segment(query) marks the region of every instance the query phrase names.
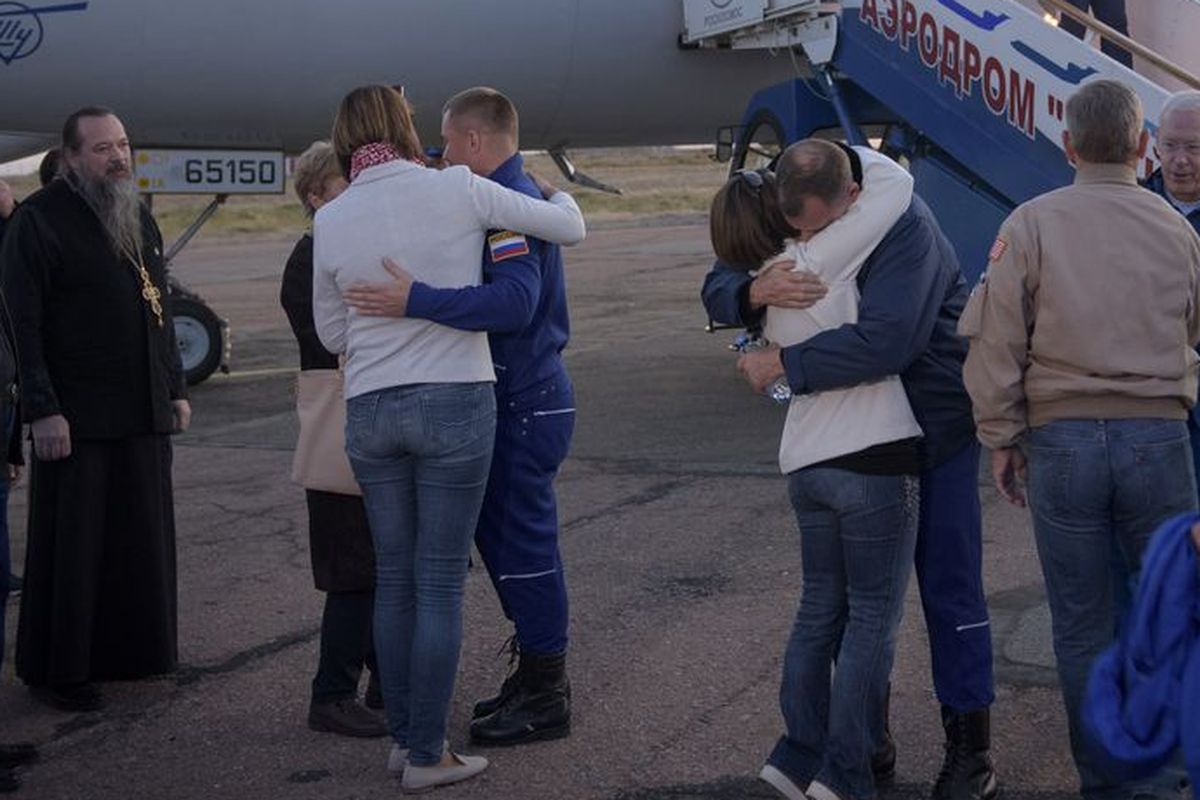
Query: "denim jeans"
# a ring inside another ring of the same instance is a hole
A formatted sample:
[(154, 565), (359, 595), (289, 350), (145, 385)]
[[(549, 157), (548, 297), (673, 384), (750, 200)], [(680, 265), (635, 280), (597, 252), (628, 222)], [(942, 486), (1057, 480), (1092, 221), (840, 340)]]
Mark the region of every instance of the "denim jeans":
[[(816, 779), (847, 799), (864, 800), (875, 795), (870, 763), (883, 722), (883, 710), (907, 582), (912, 569), (919, 508), (919, 486), (916, 477), (870, 475), (814, 466), (791, 473), (788, 487), (800, 530), (803, 576), (801, 601), (785, 656), (779, 700), (787, 730), (767, 760), (803, 789)], [(837, 668), (829, 679), (836, 655)]]
[(1059, 420), (1029, 431), (1022, 445), (1028, 459), (1028, 494), (1036, 542), (1047, 589), (1058, 672), (1067, 714), (1072, 752), (1081, 780), (1081, 794), (1089, 800), (1129, 799), (1137, 789), (1153, 796), (1174, 796), (1160, 788), (1174, 782), (1169, 777), (1136, 786), (1124, 784), (1106, 774), (1104, 759), (1088, 741), (1080, 717), (1091, 664), (1113, 640), (1119, 608), (1114, 577), (1114, 551), (1118, 553), (1125, 576), (1137, 576), (1144, 549), (1157, 526), (1172, 515), (1196, 509), (1196, 487), (1186, 422), (1154, 419), (1119, 419), (1115, 420)]
[(361, 488), (375, 546), (376, 576), (374, 627), (376, 651), (389, 729), (397, 745), (410, 749), (410, 763), (421, 767), (435, 764), (441, 759), (462, 636), (462, 598), (470, 550), (492, 456), (495, 421), (495, 401), (491, 383), (421, 384), (383, 389), (347, 400), (346, 449)]

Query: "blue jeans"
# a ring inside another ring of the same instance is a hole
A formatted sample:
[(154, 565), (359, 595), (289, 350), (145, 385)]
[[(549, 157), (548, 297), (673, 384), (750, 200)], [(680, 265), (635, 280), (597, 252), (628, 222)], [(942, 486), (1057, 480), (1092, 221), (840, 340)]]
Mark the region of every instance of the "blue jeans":
[(376, 568), (374, 631), (381, 686), (391, 734), (398, 746), (410, 748), (410, 762), (420, 767), (438, 763), (442, 755), (462, 636), (462, 598), (471, 543), (482, 501), (493, 449), (496, 404), (490, 382), (465, 384), (421, 384), (389, 388), (350, 398), (347, 404), (346, 450), (363, 494), (375, 548)]
[(1125, 576), (1139, 573), (1142, 554), (1154, 530), (1167, 518), (1196, 508), (1196, 488), (1187, 429), (1183, 421), (1148, 419), (1115, 420), (1061, 420), (1030, 430), (1022, 444), (1028, 459), (1028, 492), (1037, 546), (1047, 589), (1058, 672), (1067, 714), (1073, 756), (1080, 775), (1082, 795), (1089, 800), (1129, 798), (1138, 788), (1154, 797), (1155, 785), (1165, 787), (1173, 782), (1166, 776), (1146, 787), (1123, 784), (1106, 773), (1104, 761), (1087, 740), (1080, 716), (1090, 669), (1095, 659), (1113, 640), (1119, 608), (1114, 581), (1114, 549), (1119, 555)]
[(1192, 451), (1193, 466), (1196, 477), (1200, 480), (1200, 420), (1197, 419), (1200, 414), (1200, 403), (1191, 409), (1187, 421), (1187, 425)]
[[(878, 731), (883, 728), (883, 710), (907, 582), (912, 569), (919, 507), (919, 483), (913, 476), (876, 476), (814, 466), (789, 475), (789, 489), (800, 530), (803, 571), (803, 595), (785, 655), (780, 701), (787, 730), (767, 761), (788, 775), (802, 790), (816, 779), (847, 799), (864, 800), (875, 795), (871, 766)], [(838, 668), (829, 679), (835, 656)]]

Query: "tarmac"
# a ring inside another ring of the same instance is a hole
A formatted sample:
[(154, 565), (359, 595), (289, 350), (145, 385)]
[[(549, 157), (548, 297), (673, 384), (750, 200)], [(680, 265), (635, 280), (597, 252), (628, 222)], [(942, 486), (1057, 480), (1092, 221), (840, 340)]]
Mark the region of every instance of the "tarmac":
[[(435, 793), (438, 798), (642, 800), (771, 798), (777, 795), (754, 777), (782, 729), (777, 699), (782, 654), (800, 592), (798, 532), (775, 461), (783, 410), (749, 390), (735, 372), (731, 330), (708, 334), (697, 291), (712, 258), (704, 219), (658, 218), (597, 225), (566, 258), (573, 328), (567, 361), (577, 389), (578, 419), (572, 452), (558, 480), (563, 549), (572, 601), (569, 669), (574, 691), (573, 734), (564, 740), (486, 752), (493, 764), (480, 778)], [(279, 279), (293, 239), (275, 236), (197, 242), (179, 256), (174, 272), (231, 322), (233, 370), (192, 389), (193, 429), (175, 440), (180, 669), (153, 680), (106, 684), (107, 709), (73, 716), (37, 704), (12, 675), (12, 651), (19, 600), (8, 605), (9, 644), (0, 690), (0, 741), (31, 740), (41, 746), (42, 761), (21, 773), (26, 785), (18, 797), (64, 800), (271, 798), (386, 798), (400, 795), (398, 782), (384, 770), (389, 743), (309, 732), (305, 724), (322, 600), (311, 581), (303, 491), (288, 480), (296, 429), (292, 386), (299, 355), (278, 302)], [(1006, 800), (1056, 800), (1074, 797), (1076, 782), (1050, 647), (1049, 620), (1027, 512), (1007, 506), (983, 480), (985, 581), (991, 609), (997, 683), (992, 750)], [(928, 646), (915, 579), (910, 584), (893, 677), (891, 717), (899, 748), (897, 781), (881, 798), (926, 798), (940, 765), (942, 733), (930, 676)], [(462, 653), (449, 733), (453, 745), (465, 748), (471, 703), (497, 688), (508, 661), (496, 654), (509, 632), (485, 573), (477, 567), (468, 580)], [(10, 509), (16, 569), (23, 563), (26, 501), (24, 486), (14, 492)]]

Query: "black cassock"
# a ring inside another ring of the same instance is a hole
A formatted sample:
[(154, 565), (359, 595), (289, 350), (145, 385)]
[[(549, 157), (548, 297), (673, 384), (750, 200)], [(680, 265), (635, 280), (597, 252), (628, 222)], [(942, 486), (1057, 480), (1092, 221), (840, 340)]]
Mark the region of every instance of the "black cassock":
[(161, 236), (148, 210), (142, 209), (143, 265), (160, 294), (161, 315), (155, 313), (135, 262), (116, 256), (95, 213), (65, 180), (59, 179), (31, 197), (15, 212), (0, 251), (0, 281), (12, 316), (20, 360), (22, 418), (27, 422), (62, 413), (70, 425), (72, 455), (54, 463), (31, 458), (30, 507), (25, 573), (16, 652), (17, 674), (30, 686), (67, 684), (93, 680), (132, 678), (172, 671), (177, 662), (175, 537), (171, 479), (172, 400), (187, 396), (167, 303)]

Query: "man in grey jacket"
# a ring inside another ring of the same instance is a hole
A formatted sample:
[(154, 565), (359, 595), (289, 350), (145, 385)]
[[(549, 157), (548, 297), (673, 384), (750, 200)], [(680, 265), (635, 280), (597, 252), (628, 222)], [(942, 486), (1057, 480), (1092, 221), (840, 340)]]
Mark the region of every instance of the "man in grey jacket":
[(1136, 576), (1147, 540), (1163, 519), (1196, 508), (1196, 490), (1185, 418), (1197, 392), (1197, 356), (1192, 346), (1200, 339), (1200, 239), (1183, 218), (1162, 199), (1138, 187), (1135, 170), (1148, 145), (1139, 98), (1128, 86), (1100, 79), (1079, 90), (1067, 103), (1066, 154), (1077, 167), (1075, 183), (1020, 205), (1004, 223), (990, 252), (989, 266), (962, 315), (959, 331), (971, 341), (964, 372), (981, 443), (992, 449), (992, 473), (998, 489), (1010, 502), (1023, 507), (1027, 497), (1019, 484), (1028, 469), (1028, 498), (1052, 616), (1055, 653), (1084, 799), (1163, 797), (1163, 785), (1123, 785), (1089, 747), (1081, 722), (1081, 709), (1091, 664), (1112, 640), (1116, 616), (1112, 554), (1119, 547), (1126, 575)]

